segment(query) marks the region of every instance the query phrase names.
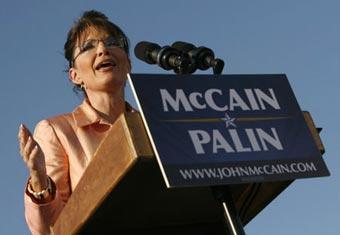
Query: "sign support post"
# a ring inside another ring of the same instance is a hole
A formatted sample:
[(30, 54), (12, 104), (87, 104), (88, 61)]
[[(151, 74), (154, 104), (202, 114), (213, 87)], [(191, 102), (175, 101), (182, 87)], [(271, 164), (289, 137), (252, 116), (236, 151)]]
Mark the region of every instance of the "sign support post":
[(214, 195), (216, 199), (220, 202), (223, 208), (224, 217), (225, 223), (228, 229), (228, 233), (226, 234), (237, 235), (245, 235), (245, 232), (239, 215), (236, 209), (235, 203), (233, 199), (232, 194), (228, 185), (224, 185), (226, 186), (213, 186), (211, 187)]

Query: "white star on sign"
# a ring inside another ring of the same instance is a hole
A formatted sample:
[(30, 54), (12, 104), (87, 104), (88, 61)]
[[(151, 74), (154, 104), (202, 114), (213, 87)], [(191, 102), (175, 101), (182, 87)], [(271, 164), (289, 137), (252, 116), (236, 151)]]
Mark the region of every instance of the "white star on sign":
[(237, 127), (235, 123), (234, 124), (235, 118), (231, 118), (227, 113), (225, 113), (225, 117), (220, 119), (224, 121), (225, 121), (226, 127), (227, 128), (230, 126)]

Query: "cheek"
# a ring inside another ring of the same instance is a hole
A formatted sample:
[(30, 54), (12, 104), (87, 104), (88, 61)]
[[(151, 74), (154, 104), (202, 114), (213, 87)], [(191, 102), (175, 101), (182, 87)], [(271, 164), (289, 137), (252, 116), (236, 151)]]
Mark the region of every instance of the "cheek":
[(82, 59), (84, 60), (79, 60), (78, 66), (78, 70), (79, 70), (81, 74), (88, 73), (93, 70), (92, 65), (92, 63), (90, 59)]
[(127, 68), (127, 72), (130, 73), (131, 73), (132, 68), (130, 59), (128, 59)]
[(130, 60), (127, 56), (127, 55), (124, 54), (121, 59), (123, 61), (125, 61), (123, 63), (125, 71), (125, 72), (130, 73), (131, 71), (131, 64)]

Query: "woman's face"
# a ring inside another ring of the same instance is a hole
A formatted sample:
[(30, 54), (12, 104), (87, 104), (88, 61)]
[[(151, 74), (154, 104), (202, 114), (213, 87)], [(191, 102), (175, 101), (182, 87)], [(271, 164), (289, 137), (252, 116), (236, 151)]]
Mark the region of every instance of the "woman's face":
[(69, 76), (73, 83), (80, 85), (84, 85), (86, 92), (115, 92), (119, 89), (124, 88), (127, 73), (129, 73), (131, 69), (130, 61), (125, 51), (121, 48), (116, 46), (115, 41), (107, 32), (93, 28), (89, 28), (88, 32), (83, 40), (79, 40), (74, 52), (75, 58), (73, 65), (69, 72)]

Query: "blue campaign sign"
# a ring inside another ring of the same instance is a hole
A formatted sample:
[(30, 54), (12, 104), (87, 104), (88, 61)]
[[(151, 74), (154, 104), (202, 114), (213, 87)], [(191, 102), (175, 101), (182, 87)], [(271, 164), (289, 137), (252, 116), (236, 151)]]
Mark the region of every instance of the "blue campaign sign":
[(168, 187), (214, 185), (261, 181), (270, 181), (323, 176), (329, 175), (328, 170), (306, 124), (298, 104), (287, 79), (284, 74), (266, 75), (168, 75), (132, 74), (129, 79), (161, 169), (165, 180)]

